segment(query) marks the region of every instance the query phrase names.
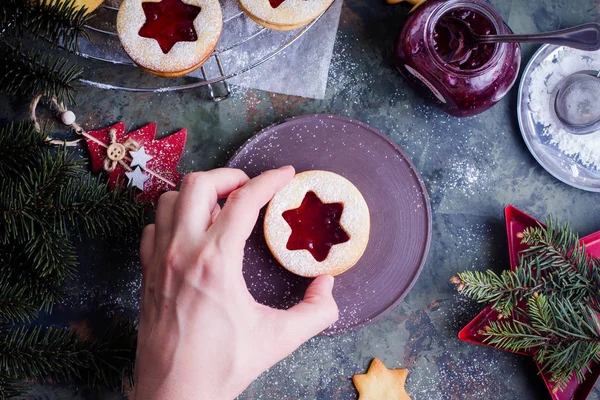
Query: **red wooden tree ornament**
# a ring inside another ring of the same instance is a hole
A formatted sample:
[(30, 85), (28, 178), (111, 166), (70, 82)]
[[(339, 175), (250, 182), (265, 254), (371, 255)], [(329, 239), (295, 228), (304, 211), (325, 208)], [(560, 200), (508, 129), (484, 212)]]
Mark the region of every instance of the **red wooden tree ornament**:
[[(93, 172), (100, 172), (106, 169), (107, 160), (114, 163), (113, 168), (108, 170), (108, 182), (110, 187), (121, 186), (126, 186), (129, 180), (125, 174), (139, 168), (142, 170), (137, 173), (144, 173), (147, 177), (139, 196), (140, 200), (155, 202), (163, 192), (175, 189), (181, 181), (182, 175), (176, 168), (184, 151), (187, 135), (186, 129), (182, 129), (177, 132), (162, 139), (155, 140), (156, 132), (156, 123), (151, 123), (139, 129), (126, 134), (125, 123), (119, 122), (114, 125), (101, 129), (87, 132), (85, 138), (89, 150)], [(148, 156), (143, 168), (139, 166), (131, 166), (131, 145), (142, 148)]]

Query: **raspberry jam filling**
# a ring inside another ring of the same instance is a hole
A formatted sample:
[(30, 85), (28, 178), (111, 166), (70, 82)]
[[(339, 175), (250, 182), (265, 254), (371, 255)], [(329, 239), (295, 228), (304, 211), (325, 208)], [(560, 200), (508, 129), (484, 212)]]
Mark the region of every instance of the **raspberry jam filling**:
[(292, 232), (288, 241), (287, 246), (287, 250), (308, 250), (317, 262), (323, 262), (327, 257), (330, 250), (334, 245), (346, 242), (351, 239), (340, 225), (340, 220), (344, 207), (342, 203), (334, 203), (324, 204), (317, 196), (314, 192), (308, 192), (302, 202), (299, 208), (285, 211), (282, 215), (291, 228)]
[(274, 10), (275, 9), (277, 8), (286, 0), (269, 0), (270, 4)]
[[(482, 14), (473, 10), (459, 8), (443, 15), (435, 26), (435, 30), (433, 35), (434, 47), (440, 58), (453, 67), (465, 70), (473, 70), (481, 67), (487, 63), (492, 57), (496, 46), (495, 44), (483, 44), (471, 43), (464, 38), (470, 36), (468, 29), (472, 30), (474, 34), (484, 35), (495, 34), (496, 30), (492, 22)], [(458, 50), (466, 55), (459, 60), (455, 61), (450, 61)]]
[(163, 0), (159, 2), (143, 2), (142, 7), (146, 17), (146, 21), (139, 32), (140, 36), (156, 40), (164, 54), (167, 54), (177, 42), (192, 42), (198, 39), (197, 34), (193, 26), (193, 22), (200, 12), (202, 8), (183, 3), (182, 0)]

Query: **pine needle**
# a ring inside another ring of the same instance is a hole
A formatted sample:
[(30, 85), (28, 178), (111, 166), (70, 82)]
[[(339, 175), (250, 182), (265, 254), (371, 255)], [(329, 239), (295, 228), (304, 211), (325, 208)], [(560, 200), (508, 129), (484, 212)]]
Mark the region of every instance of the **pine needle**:
[(54, 97), (61, 103), (74, 103), (73, 92), (74, 88), (73, 83), (82, 75), (83, 71), (80, 67), (72, 64), (66, 59), (45, 54), (38, 51), (29, 51), (25, 53), (18, 49), (14, 49), (0, 40), (0, 61), (3, 67), (0, 73), (0, 91), (12, 95), (32, 96), (41, 93), (50, 98)]
[(75, 0), (39, 0), (35, 1), (25, 0), (1, 0), (0, 5), (0, 19), (2, 27), (6, 30), (6, 34), (20, 38), (27, 34), (48, 40), (54, 47), (62, 46), (69, 51), (74, 52), (78, 49), (78, 38), (83, 37), (88, 38), (87, 34), (84, 29), (90, 18), (85, 7), (80, 9), (75, 6)]

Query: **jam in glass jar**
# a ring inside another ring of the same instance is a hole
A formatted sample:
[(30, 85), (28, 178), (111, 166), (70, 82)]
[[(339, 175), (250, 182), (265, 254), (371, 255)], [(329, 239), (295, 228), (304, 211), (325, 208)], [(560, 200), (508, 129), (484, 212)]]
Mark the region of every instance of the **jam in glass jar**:
[(520, 46), (516, 43), (478, 44), (465, 39), (469, 28), (476, 34), (508, 34), (512, 32), (506, 25), (497, 11), (484, 0), (427, 0), (412, 12), (401, 31), (396, 50), (396, 65), (409, 82), (432, 93), (439, 105), (448, 113), (457, 116), (470, 116), (481, 113), (496, 104), (510, 89), (516, 81), (520, 64)]

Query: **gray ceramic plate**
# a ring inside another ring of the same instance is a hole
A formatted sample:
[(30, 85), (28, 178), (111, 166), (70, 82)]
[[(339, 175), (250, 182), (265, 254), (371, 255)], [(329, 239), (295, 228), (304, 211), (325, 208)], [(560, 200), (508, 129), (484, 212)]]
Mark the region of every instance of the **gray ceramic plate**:
[[(242, 169), (252, 177), (266, 170), (291, 164), (299, 171), (319, 169), (333, 171), (345, 177), (355, 184), (365, 197), (371, 211), (371, 237), (364, 255), (354, 267), (336, 278), (334, 295), (340, 310), (340, 320), (322, 333), (337, 334), (366, 325), (380, 318), (391, 309), (407, 294), (418, 277), (426, 259), (431, 238), (431, 213), (428, 194), (415, 167), (398, 146), (377, 130), (363, 123), (343, 117), (324, 115), (311, 115), (290, 119), (281, 124), (267, 128), (250, 139), (231, 159), (227, 166)], [(299, 302), (311, 280), (293, 275), (278, 264), (271, 254), (264, 240), (261, 216), (255, 230), (247, 244), (244, 265), (244, 275), (250, 292), (260, 303), (279, 308), (287, 308)]]
[[(563, 47), (552, 45), (543, 45), (534, 55), (525, 69), (521, 81), (519, 90), (517, 111), (520, 128), (524, 139), (531, 153), (543, 168), (556, 178), (571, 186), (588, 191), (600, 192), (600, 171), (585, 165), (576, 158), (563, 153), (556, 145), (550, 143), (550, 138), (543, 133), (544, 126), (536, 121), (529, 105), (532, 85), (532, 73), (544, 60), (555, 59), (557, 52)], [(567, 67), (557, 65), (557, 69)], [(550, 107), (550, 104), (544, 106)]]

